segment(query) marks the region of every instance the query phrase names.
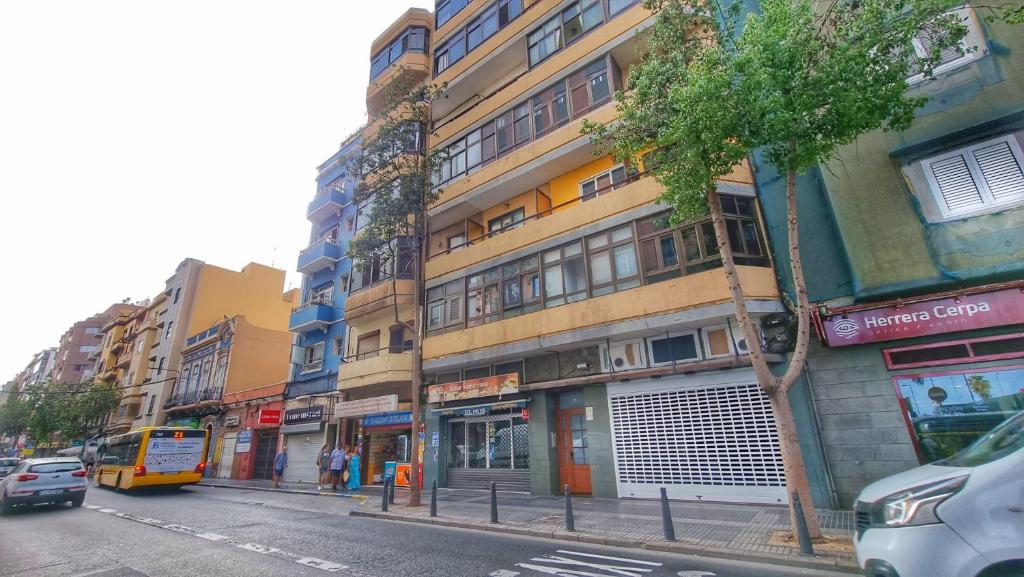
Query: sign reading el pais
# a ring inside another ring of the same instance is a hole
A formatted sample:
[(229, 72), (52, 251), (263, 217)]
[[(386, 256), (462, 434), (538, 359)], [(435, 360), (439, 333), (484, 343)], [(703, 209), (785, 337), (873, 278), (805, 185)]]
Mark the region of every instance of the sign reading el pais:
[(854, 311), (822, 317), (820, 324), (827, 346), (838, 347), (1008, 325), (1024, 323), (1024, 295), (1019, 287), (1000, 290), (933, 299), (898, 306), (887, 306), (874, 309)]

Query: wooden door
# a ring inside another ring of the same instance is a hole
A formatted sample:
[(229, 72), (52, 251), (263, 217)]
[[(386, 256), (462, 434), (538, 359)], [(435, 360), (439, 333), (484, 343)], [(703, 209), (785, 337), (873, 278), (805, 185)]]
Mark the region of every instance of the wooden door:
[(558, 429), (557, 430), (561, 486), (569, 485), (573, 494), (588, 494), (592, 493), (591, 482), (591, 474), (589, 462), (585, 408), (557, 410)]

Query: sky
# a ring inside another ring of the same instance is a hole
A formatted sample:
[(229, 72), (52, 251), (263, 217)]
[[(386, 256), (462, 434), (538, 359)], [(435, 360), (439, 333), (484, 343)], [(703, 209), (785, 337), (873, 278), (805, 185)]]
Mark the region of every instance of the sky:
[(302, 0), (295, 2), (220, 0), (166, 2), (53, 0), (45, 2), (0, 2), (0, 265), (3, 271), (0, 294), (0, 385), (26, 366), (34, 353), (56, 344), (70, 325), (128, 297), (134, 301), (156, 295), (182, 259), (189, 257), (236, 270), (253, 261), (288, 269), (288, 285), (298, 287), (302, 280), (294, 270), (298, 253), (310, 240), (305, 208), (315, 192), (315, 167), (332, 155), (343, 139), (364, 123), (371, 41), (410, 6), (433, 8), (433, 0)]

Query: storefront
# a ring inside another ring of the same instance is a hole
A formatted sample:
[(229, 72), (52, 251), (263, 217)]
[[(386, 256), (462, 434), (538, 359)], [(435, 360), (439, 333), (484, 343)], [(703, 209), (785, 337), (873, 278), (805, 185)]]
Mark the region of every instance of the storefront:
[(366, 484), (378, 484), (383, 482), (383, 476), (387, 473), (386, 463), (394, 463), (397, 471), (403, 472), (403, 477), (398, 482), (402, 485), (407, 477), (404, 473), (410, 465), (411, 455), (412, 413), (408, 411), (400, 411), (367, 415), (362, 420), (362, 481)]
[(287, 409), (284, 414), (284, 425), (281, 429), (284, 439), (284, 443), (288, 448), (288, 466), (284, 478), (286, 482), (309, 483), (319, 483), (319, 471), (317, 460), (320, 451), (324, 444), (324, 417), (327, 413), (324, 404)]
[[(816, 319), (819, 336), (824, 346), (809, 366), (843, 367), (834, 375), (821, 370), (811, 372), (828, 453), (841, 505), (849, 504), (863, 484), (886, 475), (952, 456), (1010, 415), (1024, 409), (1024, 307), (1024, 283), (1018, 282), (965, 289), (956, 293), (927, 295), (900, 301), (836, 308), (820, 307)], [(858, 465), (869, 472), (862, 480), (843, 478), (848, 454), (858, 457)], [(849, 431), (850, 424), (871, 424), (871, 429)]]
[(530, 491), (529, 416), (526, 395), (519, 393), (519, 374), (512, 373), (503, 375), (432, 385), (428, 389), (429, 410), (438, 420), (439, 431), (432, 431), (427, 444), (430, 450), (440, 448), (440, 435), (444, 437), (444, 455), (437, 455), (438, 462), (444, 464), (446, 484), (449, 488), (463, 488), (484, 489), (492, 482), (498, 483), (503, 490)]
[(273, 461), (278, 450), (283, 409), (283, 401), (274, 401), (258, 405), (229, 406), (224, 416), (218, 437), (219, 449), (214, 449), (215, 453), (219, 452), (219, 461), (215, 463), (216, 477), (220, 478), (247, 479), (270, 479), (272, 475)]

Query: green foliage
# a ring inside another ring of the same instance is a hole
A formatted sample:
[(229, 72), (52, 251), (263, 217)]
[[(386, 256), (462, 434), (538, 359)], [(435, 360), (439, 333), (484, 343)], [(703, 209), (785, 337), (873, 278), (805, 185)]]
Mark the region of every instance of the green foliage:
[(42, 441), (49, 439), (56, 433), (60, 433), (64, 441), (84, 436), (92, 427), (117, 406), (120, 398), (118, 389), (112, 384), (97, 382), (88, 382), (77, 384), (55, 383), (49, 382), (28, 387), (23, 395), (18, 399), (21, 430), (27, 430), (32, 438)]
[(12, 393), (7, 402), (0, 406), (0, 435), (14, 436), (19, 434), (26, 429), (31, 415), (31, 407), (26, 400), (22, 399), (17, 393)]
[[(641, 62), (629, 70), (629, 92), (616, 94), (620, 122), (605, 126), (589, 125), (584, 128), (604, 150), (613, 152), (620, 160), (636, 160), (640, 153), (655, 147), (658, 155), (653, 171), (666, 188), (662, 200), (675, 207), (675, 219), (687, 219), (706, 214), (706, 191), (755, 150), (763, 150), (766, 160), (783, 172), (800, 172), (834, 157), (838, 147), (853, 142), (860, 134), (877, 129), (900, 130), (907, 128), (924, 99), (907, 94), (907, 78), (918, 72), (930, 75), (943, 49), (957, 45), (966, 29), (948, 9), (950, 0), (838, 0), (823, 4), (808, 0), (762, 0), (759, 13), (742, 16), (737, 5), (698, 0), (646, 0), (645, 4), (658, 14)], [(936, 40), (928, 57), (920, 58), (913, 50), (911, 39), (926, 27)]]

